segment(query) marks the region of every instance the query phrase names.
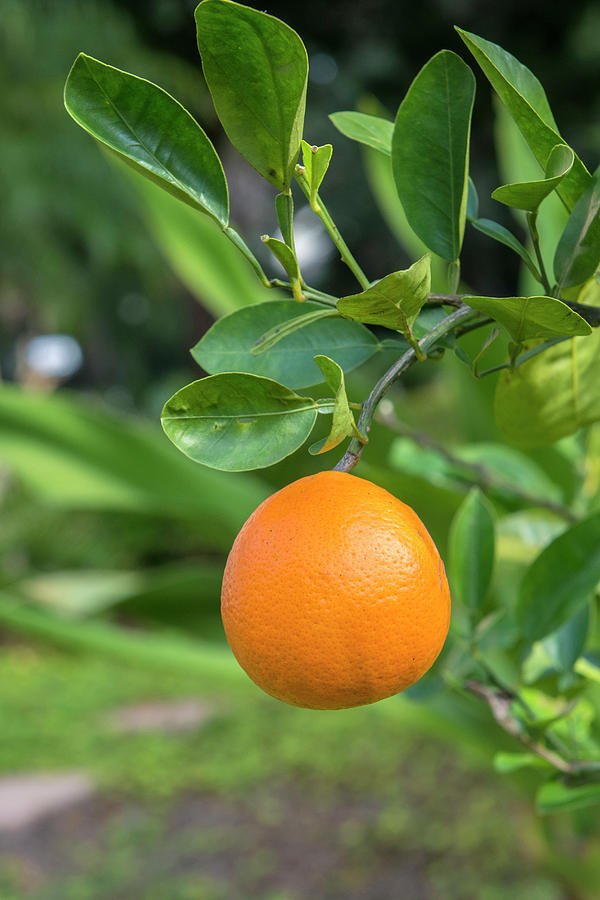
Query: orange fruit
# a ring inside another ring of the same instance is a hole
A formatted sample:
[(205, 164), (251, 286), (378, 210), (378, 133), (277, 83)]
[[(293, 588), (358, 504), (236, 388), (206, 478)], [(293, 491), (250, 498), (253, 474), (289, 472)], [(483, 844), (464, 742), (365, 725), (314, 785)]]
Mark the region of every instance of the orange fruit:
[(383, 488), (346, 472), (327, 471), (295, 481), (266, 499), (245, 522), (229, 554), (222, 587), (222, 616), (228, 643), (244, 671), (267, 693), (292, 705), (315, 709), (339, 709), (367, 704), (398, 693), (418, 680), (431, 666), (441, 650), (449, 628), (450, 596), (444, 566), (433, 541), (415, 512)]

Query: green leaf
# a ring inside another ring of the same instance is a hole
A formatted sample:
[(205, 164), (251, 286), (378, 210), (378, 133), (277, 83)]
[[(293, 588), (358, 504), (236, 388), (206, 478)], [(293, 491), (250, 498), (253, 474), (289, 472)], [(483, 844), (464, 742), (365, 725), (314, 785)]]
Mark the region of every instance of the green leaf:
[(292, 318), (271, 328), (256, 341), (251, 350), (252, 355), (257, 355), (266, 352), (286, 337), (307, 326), (322, 319), (336, 317), (339, 315), (335, 309), (327, 308), (321, 308)]
[(526, 684), (531, 684), (548, 674), (567, 672), (571, 670), (583, 651), (586, 641), (590, 624), (590, 606), (587, 602), (582, 608), (577, 610), (572, 617), (558, 629), (540, 641), (534, 643), (530, 653), (524, 662), (522, 671), (523, 679)]
[(492, 198), (514, 208), (535, 212), (541, 203), (560, 183), (571, 170), (574, 160), (574, 152), (565, 144), (557, 144), (552, 150), (548, 158), (545, 168), (545, 178), (540, 180), (503, 185), (492, 192)]
[(532, 272), (536, 272), (536, 267), (529, 253), (526, 249), (508, 229), (492, 220), (485, 218), (480, 219), (471, 220), (471, 224), (479, 231), (489, 237), (508, 247), (518, 254), (523, 261)]
[(596, 172), (592, 181), (575, 205), (557, 245), (554, 260), (554, 270), (560, 289), (581, 284), (594, 274), (600, 262), (600, 173)]
[[(513, 372), (506, 370), (501, 371), (496, 388), (494, 406), (496, 422), (508, 439), (521, 447), (533, 447), (553, 442), (600, 419), (600, 394), (596, 388), (600, 378), (600, 329), (595, 328), (589, 336), (576, 338), (556, 345), (524, 363)], [(600, 289), (595, 280), (591, 280), (578, 295), (578, 302), (597, 305), (600, 299)]]
[(293, 221), (294, 207), (293, 198), (291, 192), (283, 192), (276, 195), (275, 202), (277, 215), (279, 226), (281, 230), (284, 242), (293, 250), (294, 249), (293, 232)]
[(292, 281), (298, 281), (300, 278), (300, 274), (297, 260), (295, 254), (288, 245), (279, 240), (265, 235), (260, 238), (273, 254), (283, 267)]
[(302, 149), (302, 159), (306, 177), (309, 185), (310, 193), (310, 204), (314, 205), (318, 191), (328, 169), (333, 152), (333, 148), (331, 144), (327, 144), (319, 147), (309, 145), (304, 139), (301, 143)]
[(345, 136), (355, 141), (359, 142), (390, 157), (392, 150), (392, 138), (394, 127), (394, 123), (382, 117), (354, 111), (343, 111), (331, 114), (329, 118), (337, 129)]
[(477, 220), (479, 208), (479, 199), (476, 187), (470, 175), (468, 178), (468, 184), (467, 205), (466, 216), (469, 221)]
[[(544, 166), (554, 146), (563, 141), (559, 133), (544, 90), (538, 79), (517, 59), (499, 46), (472, 33), (456, 28), (458, 33), (478, 63), (494, 89), (507, 108), (541, 166)], [(557, 191), (569, 210), (573, 208), (579, 197), (586, 188), (590, 179), (589, 172), (575, 154), (573, 168), (558, 186)]]
[[(316, 354), (323, 354), (332, 358), (346, 371), (356, 368), (376, 353), (381, 348), (378, 339), (363, 325), (339, 318), (321, 318), (321, 313), (330, 310), (311, 300), (301, 304), (292, 299), (268, 302), (245, 308), (222, 318), (213, 325), (191, 351), (196, 362), (211, 375), (238, 370), (278, 380), (285, 380), (290, 387), (297, 389), (320, 383), (321, 375), (313, 359)], [(283, 338), (267, 353), (253, 355), (252, 350), (258, 340), (271, 330), (287, 323), (294, 318), (313, 313), (319, 313), (319, 320)]]
[(67, 79), (64, 96), (66, 109), (76, 122), (135, 169), (179, 199), (209, 215), (223, 226), (228, 225), (229, 209), (227, 184), (221, 163), (208, 137), (188, 112), (169, 94), (150, 82), (108, 65), (84, 54), (79, 54)]
[(321, 370), (326, 382), (334, 394), (335, 400), (330, 431), (327, 437), (309, 447), (309, 453), (315, 455), (327, 452), (337, 446), (347, 437), (356, 437), (365, 442), (356, 426), (353, 414), (349, 406), (345, 388), (344, 375), (343, 371), (337, 363), (324, 355), (316, 355), (315, 361)]
[(567, 529), (539, 554), (526, 572), (522, 582), (516, 609), (516, 615), (527, 638), (533, 641), (544, 637), (559, 628), (581, 607), (594, 591), (600, 579), (600, 512)]
[(515, 343), (521, 343), (529, 340), (551, 338), (558, 336), (585, 335), (590, 334), (592, 329), (585, 320), (561, 301), (547, 296), (495, 298), (491, 297), (465, 296), (465, 303), (497, 321), (506, 328)]
[(487, 500), (478, 488), (473, 488), (459, 508), (453, 520), (449, 537), (449, 576), (452, 587), (464, 605), (471, 610), (481, 609), (491, 581), (494, 562), (495, 538), (493, 513)]
[(431, 282), (431, 255), (426, 254), (408, 269), (398, 271), (386, 276), (361, 293), (347, 296), (340, 299), (337, 304), (337, 308), (341, 315), (352, 320), (370, 324), (378, 325), (410, 335), (412, 327), (430, 292)]
[(549, 781), (542, 785), (536, 794), (536, 803), (538, 811), (542, 814), (547, 814), (561, 811), (578, 809), (600, 803), (600, 782), (576, 785), (570, 785), (557, 781)]
[[(228, 476), (190, 465), (165, 439), (158, 427), (109, 413), (89, 397), (81, 399), (59, 392), (50, 396), (23, 391), (4, 384), (0, 389), (0, 462), (18, 478), (38, 503), (48, 503), (63, 509), (112, 510), (175, 517), (202, 525), (202, 540), (209, 548), (227, 550), (243, 522), (269, 492), (256, 476)], [(211, 529), (203, 528), (206, 521), (211, 521)]]
[(242, 155), (260, 174), (281, 191), (287, 190), (291, 183), (300, 148), (304, 118), (308, 67), (307, 51), (298, 35), (279, 19), (229, 0), (203, 0), (196, 9), (197, 38), (205, 77), (219, 118), (231, 142)]
[(434, 56), (421, 70), (412, 83), (398, 111), (394, 128), (392, 144), (392, 166), (399, 197), (404, 207), (409, 224), (430, 250), (449, 261), (455, 261), (459, 256), (462, 244), (466, 213), (468, 164), (471, 117), (475, 92), (475, 79), (469, 67), (454, 53), (444, 50)]
[(177, 392), (164, 406), (161, 418), (164, 431), (170, 439), (183, 453), (200, 464), (227, 471), (242, 471), (270, 466), (290, 455), (304, 443), (314, 425), (317, 413), (315, 401), (310, 398), (302, 397), (278, 382), (251, 374), (233, 372), (210, 376), (191, 383)]
[(519, 753), (499, 752), (494, 755), (493, 763), (495, 771), (501, 774), (508, 774), (526, 768), (540, 768), (547, 769), (551, 766), (544, 759), (531, 753)]

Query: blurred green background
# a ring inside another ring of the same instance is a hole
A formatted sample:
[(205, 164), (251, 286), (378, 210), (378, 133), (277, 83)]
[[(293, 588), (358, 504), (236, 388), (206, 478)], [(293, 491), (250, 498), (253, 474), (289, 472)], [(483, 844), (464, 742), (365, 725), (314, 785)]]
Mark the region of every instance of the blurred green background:
[[(369, 708), (331, 714), (290, 709), (260, 694), (237, 667), (224, 642), (218, 614), (219, 582), (227, 551), (240, 525), (264, 496), (295, 477), (333, 465), (336, 457), (313, 459), (303, 450), (271, 470), (230, 476), (192, 464), (164, 439), (157, 419), (163, 403), (177, 388), (201, 375), (188, 352), (216, 317), (265, 298), (265, 291), (209, 222), (117, 170), (64, 112), (61, 87), (79, 50), (159, 83), (191, 110), (214, 140), (228, 174), (234, 222), (258, 256), (264, 252), (258, 236), (275, 230), (273, 192), (232, 149), (220, 131), (202, 77), (189, 1), (0, 0), (1, 142), (0, 292), (0, 792), (15, 776), (75, 772), (90, 779), (89, 797), (62, 811), (15, 827), (24, 794), (15, 803), (15, 822), (0, 827), (0, 900), (248, 900), (464, 898), (548, 900), (600, 896), (587, 873), (598, 870), (600, 848), (586, 837), (598, 826), (594, 811), (574, 831), (560, 820), (535, 822), (528, 780), (507, 784), (491, 771), (491, 750), (509, 746), (474, 699), (438, 692), (433, 678), (413, 693)], [(281, 2), (267, 8), (301, 33), (312, 63), (305, 137), (312, 143), (334, 142), (334, 159), (323, 193), (345, 238), (372, 279), (408, 263), (410, 253), (382, 160), (341, 138), (327, 119), (331, 111), (382, 106), (391, 116), (420, 66), (442, 46), (461, 52), (453, 23), (497, 41), (527, 63), (544, 83), (563, 134), (594, 169), (600, 145), (600, 13), (597, 3), (573, 2), (551, 10), (541, 2), (490, 4), (445, 1)], [(445, 360), (407, 378), (393, 398), (404, 423), (448, 446), (499, 440), (491, 415), (492, 379), (478, 384), (456, 360)], [(450, 478), (424, 479), (394, 435), (378, 425), (359, 471), (413, 504), (444, 553), (448, 526), (466, 488)], [(514, 166), (520, 151), (482, 81), (478, 81), (471, 166), (486, 216), (490, 192)], [(471, 230), (465, 240), (463, 278), (473, 289), (499, 295), (513, 292), (520, 273), (510, 254)], [(338, 295), (355, 288), (311, 217), (299, 204), (296, 242), (309, 282)], [(527, 519), (515, 509), (496, 590), (509, 591), (519, 570), (552, 533), (552, 521)], [(534, 461), (564, 498), (573, 491), (573, 446), (568, 442), (534, 454)], [(348, 376), (349, 394), (358, 402), (392, 359), (385, 354)], [(510, 558), (516, 533), (526, 548), (525, 558)]]

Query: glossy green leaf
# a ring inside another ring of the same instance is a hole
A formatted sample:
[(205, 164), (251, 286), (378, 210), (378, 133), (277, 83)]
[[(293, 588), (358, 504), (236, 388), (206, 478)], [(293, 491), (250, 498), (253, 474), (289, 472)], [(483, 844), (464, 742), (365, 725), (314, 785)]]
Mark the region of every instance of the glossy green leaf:
[(334, 149), (330, 143), (319, 147), (309, 145), (304, 139), (301, 143), (302, 149), (302, 163), (305, 170), (305, 174), (310, 190), (310, 201), (312, 205), (315, 202), (317, 193), (328, 169)]
[(347, 437), (361, 437), (355, 423), (354, 417), (349, 405), (345, 387), (344, 372), (336, 362), (323, 355), (317, 355), (314, 362), (319, 366), (326, 382), (334, 394), (335, 399), (330, 432), (327, 437), (309, 447), (309, 452), (313, 455), (324, 453), (336, 447)]
[(211, 528), (202, 530), (202, 541), (210, 548), (226, 550), (246, 518), (268, 493), (266, 485), (255, 476), (228, 476), (190, 465), (164, 438), (159, 428), (109, 412), (91, 398), (77, 398), (61, 392), (50, 396), (3, 385), (0, 389), (0, 462), (21, 481), (38, 503), (48, 503), (63, 509), (112, 510), (182, 518), (192, 523), (211, 521)]
[(586, 335), (591, 333), (591, 328), (585, 320), (561, 301), (551, 297), (540, 296), (534, 297), (512, 297), (502, 298), (471, 296), (465, 296), (465, 303), (495, 320), (505, 327), (516, 344), (530, 340), (552, 338), (557, 336)]
[(593, 276), (600, 263), (600, 173), (596, 173), (591, 183), (581, 196), (574, 208), (557, 245), (554, 260), (554, 270), (560, 289), (578, 285)]
[(254, 270), (243, 256), (225, 236), (221, 227), (208, 216), (199, 215), (197, 211), (182, 203), (147, 179), (143, 177), (111, 155), (115, 165), (134, 187), (142, 201), (141, 210), (156, 243), (175, 273), (196, 299), (217, 318), (240, 308), (282, 296), (278, 291), (265, 287), (258, 279)]
[(590, 624), (590, 605), (587, 603), (579, 609), (558, 629), (540, 641), (534, 643), (528, 656), (523, 664), (522, 673), (524, 683), (531, 684), (548, 674), (567, 672), (571, 670), (583, 651), (586, 641)]
[(453, 520), (449, 537), (449, 552), (448, 567), (450, 582), (455, 593), (464, 605), (471, 610), (476, 610), (482, 607), (490, 584), (494, 565), (495, 537), (493, 513), (487, 500), (478, 488), (473, 488), (461, 505)]
[(299, 280), (300, 276), (298, 262), (294, 253), (288, 245), (277, 239), (264, 235), (261, 239), (284, 268), (291, 280)]
[(559, 781), (549, 781), (542, 785), (536, 794), (536, 803), (538, 811), (543, 814), (547, 814), (582, 808), (600, 803), (600, 782), (576, 785), (569, 785)]
[(231, 142), (247, 161), (269, 182), (284, 191), (290, 186), (299, 152), (304, 119), (308, 66), (306, 50), (299, 36), (282, 21), (263, 12), (226, 0), (203, 0), (196, 9), (197, 38), (204, 73), (219, 118)]
[(242, 471), (270, 466), (291, 454), (303, 444), (313, 427), (317, 413), (315, 401), (301, 396), (278, 382), (251, 374), (233, 372), (210, 376), (187, 385), (169, 399), (163, 409), (161, 419), (164, 431), (173, 443), (186, 455), (195, 461), (213, 468), (229, 471)]
[(336, 128), (345, 136), (374, 149), (388, 156), (391, 156), (392, 139), (394, 123), (382, 117), (354, 111), (342, 111), (329, 115), (330, 119)]
[[(529, 69), (501, 47), (474, 34), (457, 28), (458, 33), (478, 63), (494, 89), (509, 111), (542, 168), (555, 145), (563, 142), (558, 130), (542, 85)], [(558, 186), (557, 191), (568, 209), (572, 209), (589, 182), (590, 174), (575, 154), (573, 168)]]
[(545, 178), (536, 181), (522, 182), (504, 185), (496, 189), (492, 194), (492, 198), (514, 208), (530, 211), (535, 211), (546, 197), (555, 189), (571, 170), (574, 160), (574, 152), (565, 144), (557, 144), (550, 153), (545, 168)]
[[(245, 308), (222, 318), (213, 325), (191, 351), (194, 358), (204, 370), (211, 374), (235, 371), (242, 371), (286, 382), (291, 388), (298, 389), (321, 382), (321, 374), (312, 357), (322, 353), (332, 358), (347, 372), (367, 360), (380, 349), (380, 343), (370, 331), (360, 324), (339, 318), (323, 318), (321, 314), (328, 309), (310, 300), (301, 304), (291, 299), (268, 302)], [(319, 313), (319, 319), (282, 339), (269, 352), (255, 355), (251, 352), (257, 341), (270, 330), (283, 325), (296, 317), (302, 317), (311, 313)]]
[(589, 598), (600, 580), (600, 514), (596, 513), (566, 530), (549, 544), (534, 561), (526, 572), (521, 585), (516, 611), (517, 618), (528, 640), (539, 640), (562, 626)]
[(430, 293), (431, 285), (431, 255), (426, 254), (408, 269), (389, 274), (363, 292), (341, 298), (336, 305), (341, 315), (355, 321), (382, 326), (408, 335)]
[(466, 214), (468, 165), (471, 117), (475, 92), (475, 79), (469, 67), (454, 53), (444, 50), (434, 56), (421, 70), (412, 83), (397, 113), (392, 140), (392, 164), (396, 186), (409, 223), (428, 248), (448, 261), (457, 260), (461, 250)]
[(485, 218), (471, 220), (471, 224), (479, 231), (489, 237), (508, 247), (518, 254), (526, 265), (532, 272), (536, 272), (536, 267), (531, 256), (527, 250), (507, 228), (492, 220)]
[(223, 226), (227, 226), (229, 215), (228, 192), (223, 168), (210, 140), (189, 113), (169, 94), (150, 82), (108, 65), (84, 54), (80, 54), (73, 65), (65, 86), (65, 107), (76, 122), (130, 165), (179, 199), (209, 215)]

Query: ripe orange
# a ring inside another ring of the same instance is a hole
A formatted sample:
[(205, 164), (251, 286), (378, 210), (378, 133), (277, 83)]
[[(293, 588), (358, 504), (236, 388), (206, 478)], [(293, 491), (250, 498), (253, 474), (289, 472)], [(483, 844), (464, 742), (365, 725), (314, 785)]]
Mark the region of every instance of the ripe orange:
[(316, 709), (339, 709), (367, 704), (398, 693), (419, 679), (431, 666), (441, 650), (449, 628), (450, 596), (444, 567), (433, 540), (414, 511), (381, 487), (348, 473), (327, 471), (297, 480), (266, 499), (247, 520), (235, 540), (226, 565), (222, 591), (222, 615), (227, 639), (238, 661), (250, 677), (267, 693), (292, 705)]

